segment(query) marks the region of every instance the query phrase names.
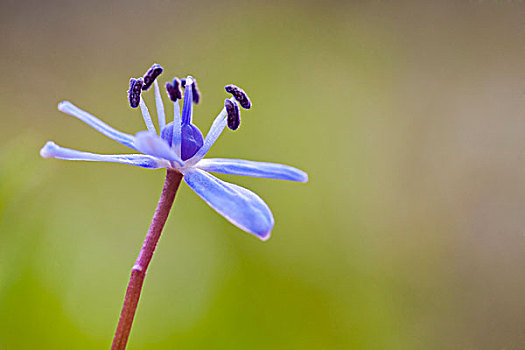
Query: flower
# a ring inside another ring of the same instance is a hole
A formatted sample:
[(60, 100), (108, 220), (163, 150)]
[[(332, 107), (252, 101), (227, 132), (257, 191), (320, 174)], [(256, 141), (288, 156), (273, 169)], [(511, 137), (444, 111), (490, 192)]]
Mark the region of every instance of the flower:
[[(232, 129), (236, 129), (241, 121), (237, 100), (244, 106), (251, 107), (251, 103), (242, 89), (232, 89), (230, 84), (227, 89), (234, 96), (225, 101), (225, 105), (214, 121), (205, 139), (200, 131), (192, 122), (194, 102), (198, 102), (195, 96), (199, 96), (195, 81), (190, 75), (181, 81), (175, 78), (173, 83), (167, 83), (168, 95), (173, 102), (174, 114), (174, 121), (166, 124), (164, 105), (156, 78), (163, 69), (155, 64), (142, 78), (130, 80), (129, 100), (132, 107), (140, 106), (147, 130), (138, 132), (135, 136), (118, 131), (87, 112), (66, 101), (59, 103), (58, 109), (80, 120), (106, 136), (142, 154), (98, 154), (61, 147), (51, 141), (47, 142), (40, 152), (42, 157), (72, 160), (110, 162), (120, 163), (152, 169), (165, 168), (176, 170), (182, 174), (185, 181), (191, 189), (216, 211), (242, 230), (255, 235), (262, 240), (267, 240), (274, 225), (274, 218), (268, 206), (258, 195), (240, 186), (223, 181), (208, 172), (305, 182), (309, 181), (307, 173), (287, 165), (236, 159), (227, 159), (217, 158), (203, 159), (227, 125)], [(160, 133), (157, 132), (147, 107), (140, 93), (150, 87), (153, 78), (156, 107)], [(185, 88), (182, 113), (177, 99), (181, 97), (180, 86)]]

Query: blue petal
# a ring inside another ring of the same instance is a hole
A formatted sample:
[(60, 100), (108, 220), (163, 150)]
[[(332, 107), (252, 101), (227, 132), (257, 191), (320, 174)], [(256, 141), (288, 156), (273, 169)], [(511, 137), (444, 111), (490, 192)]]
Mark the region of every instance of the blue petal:
[(59, 110), (72, 116), (82, 121), (104, 135), (128, 147), (136, 150), (133, 141), (133, 136), (119, 131), (111, 127), (100, 120), (94, 116), (82, 110), (75, 106), (71, 103), (67, 101), (62, 101), (64, 102), (59, 103), (58, 108)]
[(219, 114), (215, 119), (206, 136), (204, 140), (203, 145), (195, 155), (187, 161), (187, 164), (194, 165), (204, 157), (215, 142), (221, 134), (227, 124), (227, 113), (224, 107)]
[(273, 163), (259, 162), (237, 159), (224, 159), (217, 158), (213, 159), (203, 159), (195, 166), (206, 171), (228, 174), (267, 178), (303, 182), (308, 182), (308, 176), (305, 172), (287, 165)]
[(167, 142), (152, 132), (146, 131), (142, 131), (137, 133), (135, 137), (135, 145), (137, 150), (143, 153), (159, 158), (161, 158), (176, 162), (180, 165), (184, 165), (183, 161), (180, 158), (170, 147)]
[(41, 156), (45, 158), (53, 158), (69, 160), (89, 161), (112, 162), (120, 163), (147, 168), (154, 169), (170, 166), (169, 162), (154, 158), (150, 156), (139, 154), (106, 155), (90, 153), (57, 146), (54, 142), (48, 141), (40, 152)]
[(206, 203), (232, 223), (243, 230), (253, 234), (262, 240), (267, 240), (270, 236), (271, 231), (274, 225), (274, 218), (269, 208), (263, 200), (256, 194), (242, 187), (222, 181), (210, 174), (199, 169), (191, 168), (184, 172), (184, 178), (186, 182)]

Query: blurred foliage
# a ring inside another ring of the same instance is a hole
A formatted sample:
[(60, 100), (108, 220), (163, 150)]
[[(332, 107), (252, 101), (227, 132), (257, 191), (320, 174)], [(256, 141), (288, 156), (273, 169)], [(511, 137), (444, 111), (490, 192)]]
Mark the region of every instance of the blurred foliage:
[(0, 340), (0, 349), (109, 349), (131, 266), (141, 245), (162, 187), (164, 173), (119, 165), (42, 160), (37, 152), (48, 139), (67, 147), (103, 153), (127, 153), (125, 149), (55, 109), (59, 100), (68, 99), (124, 132), (134, 133), (144, 128), (140, 114), (127, 106), (125, 93), (129, 77), (141, 75), (154, 61), (165, 66), (161, 81), (190, 73), (198, 79), (203, 101), (195, 109), (196, 123), (205, 133), (226, 97), (223, 86), (234, 82), (248, 91), (255, 108), (244, 112), (240, 131), (224, 133), (210, 152), (211, 156), (282, 162), (307, 170), (311, 178), (307, 185), (230, 176), (220, 178), (251, 188), (267, 201), (277, 219), (272, 238), (265, 244), (233, 227), (183, 185), (148, 274), (128, 349), (520, 349), (525, 343), (524, 218), (524, 118), (525, 60), (523, 4), (518, 2), (424, 3), (280, 2), (138, 1), (121, 2), (5, 1), (0, 4), (0, 72), (5, 82), (0, 87)]

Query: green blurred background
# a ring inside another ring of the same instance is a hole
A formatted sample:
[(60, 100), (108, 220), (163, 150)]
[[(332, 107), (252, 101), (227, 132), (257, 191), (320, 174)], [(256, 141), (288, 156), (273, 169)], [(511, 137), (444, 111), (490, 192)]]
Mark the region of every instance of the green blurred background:
[(268, 1), (2, 1), (0, 7), (0, 322), (0, 349), (109, 349), (130, 270), (150, 222), (165, 173), (115, 164), (72, 162), (40, 159), (38, 151), (48, 139), (67, 147), (103, 153), (124, 153), (128, 150), (55, 109), (59, 101), (67, 99), (129, 134), (145, 129), (139, 112), (128, 107), (126, 97), (129, 77), (141, 75), (155, 61), (165, 66), (161, 81), (187, 74), (197, 77), (203, 98), (195, 111), (195, 122), (205, 132), (227, 96), (222, 86), (233, 82), (245, 88), (254, 102), (237, 133), (225, 132), (210, 152), (211, 156), (282, 162), (304, 169), (311, 175), (308, 185), (220, 175), (255, 191), (268, 202), (277, 220), (272, 237), (266, 244), (232, 226), (183, 185), (148, 273), (128, 349), (525, 349), (525, 4), (521, 1), (422, 2)]

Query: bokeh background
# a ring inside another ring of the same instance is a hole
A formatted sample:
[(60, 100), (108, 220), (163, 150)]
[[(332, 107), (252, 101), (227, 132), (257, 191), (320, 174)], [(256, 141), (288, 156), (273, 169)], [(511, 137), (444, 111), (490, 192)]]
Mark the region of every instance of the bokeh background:
[(155, 61), (165, 66), (161, 81), (190, 73), (197, 78), (203, 97), (194, 119), (205, 132), (227, 96), (222, 87), (230, 82), (244, 87), (255, 103), (238, 132), (224, 132), (209, 155), (287, 163), (309, 172), (308, 185), (230, 176), (219, 176), (254, 190), (269, 203), (277, 220), (272, 238), (266, 244), (230, 225), (184, 185), (180, 191), (147, 277), (128, 349), (525, 349), (525, 4), (521, 1), (419, 2), (271, 1), (1, 1), (0, 12), (0, 349), (109, 349), (130, 270), (150, 222), (162, 185), (164, 172), (111, 164), (42, 160), (37, 152), (48, 139), (67, 147), (104, 153), (124, 153), (128, 150), (55, 109), (58, 102), (67, 99), (129, 134), (145, 129), (139, 112), (128, 107), (126, 97), (129, 77), (141, 75)]

